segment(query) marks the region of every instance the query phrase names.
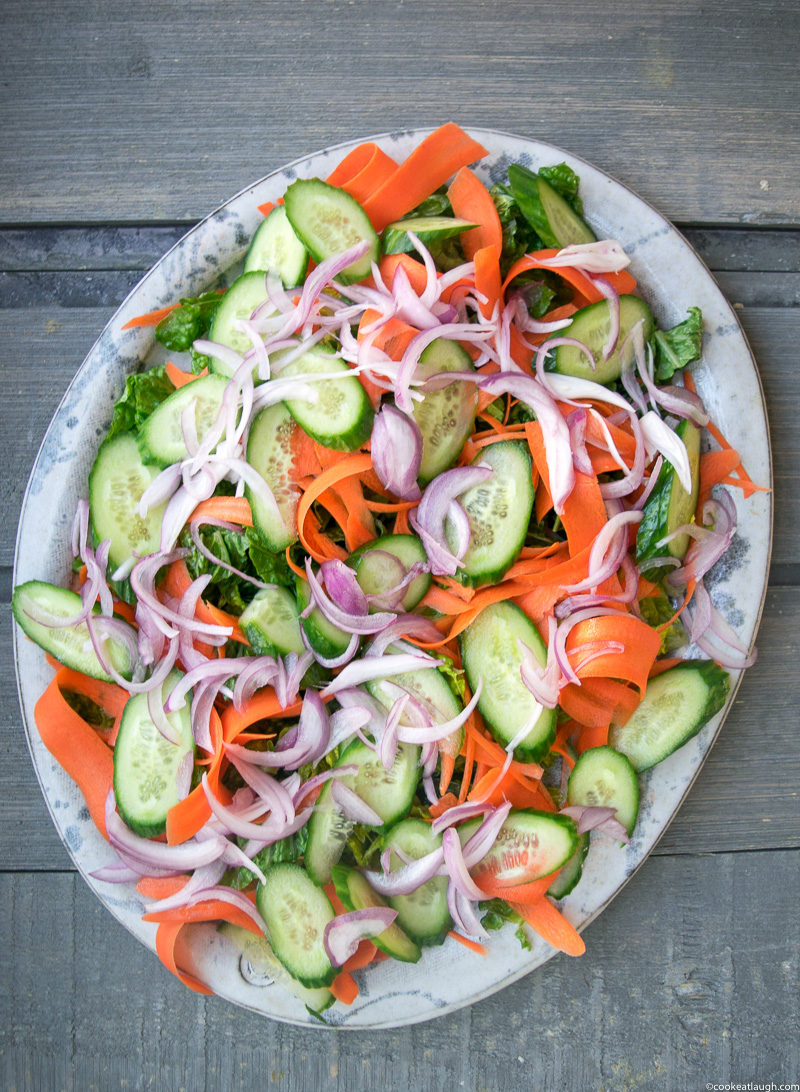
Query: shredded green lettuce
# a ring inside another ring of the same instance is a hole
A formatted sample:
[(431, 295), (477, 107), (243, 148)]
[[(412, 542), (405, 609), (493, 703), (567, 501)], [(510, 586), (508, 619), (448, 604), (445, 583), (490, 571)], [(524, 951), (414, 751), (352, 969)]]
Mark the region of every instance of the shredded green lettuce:
[(114, 406), (112, 420), (108, 435), (108, 439), (124, 431), (137, 432), (150, 414), (176, 389), (165, 373), (165, 367), (159, 366), (144, 372), (128, 376), (124, 393)]
[[(656, 629), (666, 623), (675, 614), (675, 608), (666, 593), (661, 588), (656, 596), (642, 599), (639, 604), (643, 619), (649, 626)], [(688, 644), (689, 640), (687, 632), (681, 620), (677, 619), (661, 634), (661, 646), (659, 655), (664, 655)]]
[(670, 379), (675, 372), (699, 359), (702, 352), (703, 321), (701, 308), (691, 306), (688, 310), (688, 318), (681, 323), (665, 331), (656, 331), (654, 338), (656, 371), (655, 375), (657, 382), (662, 383)]
[(198, 297), (181, 299), (179, 305), (157, 325), (155, 332), (156, 340), (169, 350), (182, 352), (190, 350), (194, 341), (204, 335), (208, 330), (214, 314), (221, 300), (221, 295), (217, 292), (207, 292)]
[(484, 913), (481, 923), (487, 931), (496, 931), (500, 929), (508, 922), (517, 925), (515, 935), (524, 951), (531, 950), (531, 944), (525, 931), (522, 917), (504, 901), (499, 898), (480, 902), (479, 907)]

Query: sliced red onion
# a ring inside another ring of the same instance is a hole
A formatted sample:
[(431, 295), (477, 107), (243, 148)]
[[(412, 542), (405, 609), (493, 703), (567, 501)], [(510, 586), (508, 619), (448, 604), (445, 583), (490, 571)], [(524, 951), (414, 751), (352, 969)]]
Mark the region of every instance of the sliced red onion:
[(444, 859), (444, 850), (440, 847), (406, 865), (387, 874), (365, 871), (363, 874), (373, 889), (379, 894), (385, 897), (411, 894), (437, 875)]
[(488, 937), (488, 933), (478, 920), (471, 901), (452, 883), (448, 885), (447, 896), (448, 908), (454, 923), (461, 932), (471, 936)]
[(687, 493), (692, 494), (692, 477), (688, 454), (683, 440), (653, 411), (648, 411), (639, 422), (644, 436), (649, 459), (659, 452), (671, 463), (677, 474), (681, 484)]
[(110, 844), (122, 855), (145, 866), (177, 872), (192, 871), (217, 860), (225, 850), (226, 844), (223, 839), (215, 838), (201, 842), (190, 840), (178, 846), (171, 846), (134, 835), (117, 814), (113, 787), (106, 798), (105, 813), (105, 822)]
[(161, 735), (172, 744), (177, 746), (180, 742), (180, 736), (169, 720), (164, 709), (163, 692), (163, 687), (150, 690), (147, 694), (147, 704), (149, 717)]
[[(276, 685), (276, 695), (283, 709), (296, 701), (303, 678), (314, 661), (313, 653), (307, 651), (300, 655), (292, 651), (283, 658), (286, 674), (285, 692), (281, 692), (280, 688)], [(282, 658), (278, 657), (279, 663)]]
[[(622, 342), (619, 353), (621, 365), (621, 381), (626, 392), (639, 413), (643, 414), (647, 412), (647, 402), (636, 379), (636, 370), (638, 357), (636, 346), (640, 347), (639, 351), (643, 352), (643, 336), (642, 329), (644, 320), (640, 320)], [(632, 347), (632, 352), (626, 352), (625, 348), (629, 341)]]
[(622, 558), (621, 569), (625, 584), (625, 590), (617, 595), (611, 595), (600, 593), (591, 595), (581, 594), (570, 596), (558, 603), (555, 608), (555, 616), (561, 620), (576, 611), (592, 607), (600, 606), (609, 602), (617, 602), (631, 605), (635, 614), (638, 609), (637, 600), (639, 577), (639, 571), (628, 553)]
[(472, 801), (453, 806), (433, 820), (431, 829), (435, 835), (451, 826), (460, 823), (464, 820), (472, 818), (477, 815), (481, 815), (492, 809), (492, 805), (484, 801), (476, 802)]
[[(243, 892), (234, 889), (228, 886), (216, 885), (196, 894), (189, 899), (186, 905), (193, 906), (208, 900), (222, 901), (231, 904), (242, 912), (254, 922), (263, 933), (267, 933), (266, 923), (256, 908)], [(256, 865), (251, 864), (250, 870), (264, 882), (262, 873)]]
[(397, 911), (387, 907), (377, 906), (371, 908), (353, 911), (342, 915), (338, 915), (326, 924), (323, 934), (323, 942), (326, 953), (334, 966), (342, 966), (356, 951), (361, 941), (378, 936), (392, 924), (397, 916)]
[(396, 620), (396, 615), (388, 612), (380, 612), (370, 615), (358, 615), (342, 610), (326, 594), (313, 570), (312, 558), (306, 558), (306, 570), (314, 605), (318, 607), (328, 621), (348, 633), (359, 635), (377, 633)]
[[(575, 479), (569, 429), (551, 393), (536, 379), (530, 376), (502, 373), (487, 377), (480, 382), (481, 389), (496, 395), (508, 393), (521, 400), (532, 409), (541, 425), (550, 480), (550, 489), (556, 513), (562, 515), (564, 505), (574, 486)], [(600, 390), (606, 390), (593, 383)]]
[(347, 765), (334, 767), (316, 775), (300, 785), (293, 794), (292, 798), (295, 809), (310, 794), (314, 792), (328, 780), (357, 774), (359, 770), (358, 765)]
[(625, 253), (620, 243), (615, 240), (599, 240), (594, 242), (582, 244), (572, 244), (562, 249), (553, 257), (537, 259), (537, 265), (555, 269), (568, 266), (589, 274), (616, 273), (630, 265), (630, 259)]
[(587, 415), (585, 409), (579, 408), (570, 413), (565, 419), (570, 432), (570, 442), (573, 454), (573, 463), (576, 471), (590, 477), (594, 477), (594, 470), (586, 449), (586, 441), (585, 436), (587, 421)]
[(422, 435), (416, 420), (387, 403), (381, 409), (374, 422), (371, 441), (371, 449), (374, 468), (379, 478), (388, 491), (404, 500), (417, 500), (421, 494), (417, 482), (422, 456)]
[(357, 634), (352, 634), (347, 647), (343, 653), (338, 656), (329, 658), (324, 657), (310, 646), (304, 629), (301, 625), (301, 637), (307, 650), (311, 652), (315, 661), (325, 668), (331, 670), (343, 666), (351, 661), (354, 657), (359, 647), (360, 639)]
[(445, 867), (452, 883), (463, 896), (470, 900), (484, 900), (490, 897), (475, 883), (469, 873), (457, 831), (451, 828), (444, 831), (443, 836), (443, 847)]
[(131, 868), (122, 862), (118, 860), (89, 873), (91, 878), (104, 882), (112, 884), (138, 882), (142, 875), (141, 871)]
[(182, 549), (165, 553), (161, 552), (146, 557), (137, 562), (130, 576), (131, 586), (139, 602), (149, 609), (157, 617), (167, 623), (189, 630), (198, 635), (227, 638), (231, 636), (232, 628), (200, 622), (195, 619), (188, 619), (177, 612), (166, 607), (155, 595), (154, 584), (156, 576), (161, 569), (188, 555), (188, 551)]
[(351, 789), (340, 780), (334, 780), (331, 789), (331, 796), (343, 814), (348, 818), (358, 823), (373, 827), (379, 827), (383, 825), (383, 819)]
[[(92, 646), (102, 667), (115, 683), (132, 694), (143, 693), (160, 686), (168, 676), (174, 665), (177, 658), (178, 644), (177, 637), (171, 641), (168, 650), (148, 679), (140, 681), (144, 672), (137, 660), (138, 643), (134, 630), (127, 624), (116, 618), (111, 619), (91, 614), (86, 621)], [(132, 679), (127, 679), (117, 671), (106, 648), (106, 641), (112, 638), (119, 643), (126, 643), (131, 664), (135, 665)]]
[(405, 351), (395, 381), (395, 402), (399, 409), (406, 413), (410, 413), (412, 408), (409, 391), (422, 352), (436, 339), (456, 340), (472, 344), (478, 344), (492, 336), (493, 330), (477, 332), (475, 326), (469, 323), (445, 323), (432, 328), (423, 330), (412, 338)]
[(616, 573), (621, 566), (623, 557), (627, 555), (628, 547), (628, 525), (641, 522), (644, 513), (634, 510), (620, 513), (605, 524), (596, 537), (590, 551), (588, 573), (587, 578), (575, 584), (564, 586), (564, 590), (573, 594), (585, 591), (596, 591), (597, 587)]
[(382, 656), (386, 649), (401, 636), (408, 636), (426, 642), (440, 641), (442, 635), (431, 620), (414, 613), (407, 613), (398, 617), (396, 621), (386, 628), (373, 639), (365, 654), (367, 658)]
[(481, 676), (470, 701), (459, 714), (443, 723), (438, 723), (422, 729), (415, 726), (400, 726), (398, 730), (398, 737), (400, 741), (420, 745), (428, 743), (436, 743), (459, 730), (468, 719), (478, 704), (483, 688), (483, 679)]
[(241, 714), (246, 708), (254, 694), (259, 690), (273, 682), (279, 670), (277, 662), (271, 657), (258, 657), (251, 663), (241, 669), (235, 684), (233, 694), (233, 706)]
[(336, 607), (350, 615), (359, 616), (367, 616), (369, 609), (368, 601), (358, 582), (355, 570), (340, 560), (336, 559), (323, 562), (320, 569), (325, 585), (325, 589)]
[(477, 465), (457, 468), (439, 474), (426, 488), (413, 519), (413, 524), (421, 535), (434, 573), (454, 575), (460, 562), (460, 558), (452, 555), (447, 545), (445, 530), (445, 523), (450, 513), (451, 502), (467, 490), (493, 477), (494, 471), (488, 466)]
[(392, 770), (398, 749), (398, 730), (400, 721), (406, 705), (410, 699), (409, 693), (403, 693), (393, 703), (385, 720), (378, 744), (378, 753), (382, 764), (387, 771)]
[(542, 382), (552, 397), (560, 401), (574, 403), (576, 399), (605, 402), (631, 413), (631, 406), (621, 395), (591, 380), (565, 375), (555, 372), (546, 372), (542, 371)]
[(168, 713), (173, 713), (184, 707), (186, 695), (196, 687), (211, 684), (220, 685), (232, 676), (236, 675), (249, 665), (246, 658), (227, 659), (207, 661), (200, 666), (189, 671), (175, 685), (165, 703), (165, 708)]
[(271, 845), (297, 832), (309, 821), (314, 809), (310, 806), (297, 813), (294, 821), (284, 826), (272, 825), (271, 819), (264, 823), (261, 829), (263, 833), (257, 838), (252, 839), (244, 846), (244, 851), (238, 850), (238, 847), (229, 843), (225, 853), (232, 858), (237, 851), (244, 858), (240, 863), (252, 871), (256, 871), (252, 860), (248, 865), (247, 861), (268, 845)]
[(602, 350), (602, 361), (607, 361), (613, 353), (618, 343), (620, 330), (620, 311), (619, 292), (604, 278), (600, 277), (594, 278), (590, 277), (591, 282), (598, 291), (605, 297), (609, 307), (610, 326), (608, 336)]
[(199, 553), (214, 565), (232, 573), (241, 579), (261, 589), (269, 589), (276, 585), (265, 583), (245, 573), (215, 556), (204, 544), (199, 531), (200, 526), (209, 525), (225, 529), (241, 535), (241, 529), (230, 523), (210, 517), (203, 517), (193, 520), (190, 524), (190, 531), (193, 542)]
[[(667, 577), (667, 583), (675, 588), (692, 580), (700, 580), (716, 563), (728, 549), (736, 532), (737, 518), (735, 506), (727, 493), (722, 490), (720, 503), (713, 500), (705, 503), (702, 516), (703, 526), (688, 524), (678, 527), (675, 532), (661, 540), (657, 545), (662, 546), (681, 534), (688, 534), (694, 541), (686, 555), (683, 566), (677, 569)], [(717, 526), (712, 531), (707, 525), (710, 519)]]
[[(703, 583), (699, 580), (694, 596), (696, 603), (691, 627), (693, 643), (713, 659), (725, 667), (737, 670), (742, 670), (754, 664), (757, 658), (757, 648), (750, 652), (744, 643), (714, 606)], [(733, 653), (724, 649), (719, 649), (711, 639), (710, 634), (736, 651)], [(707, 625), (702, 630), (698, 622), (708, 619)]]
[(400, 654), (364, 659), (350, 663), (340, 672), (339, 676), (320, 692), (323, 698), (333, 696), (346, 689), (360, 685), (367, 681), (440, 666), (443, 660), (431, 660), (428, 656)]
[(616, 817), (616, 809), (605, 807), (576, 805), (563, 808), (560, 813), (573, 819), (577, 825), (577, 833), (580, 835), (592, 830), (598, 830), (630, 845), (630, 838), (626, 829)]
[[(242, 818), (233, 808), (225, 806), (219, 802), (208, 784), (207, 774), (203, 773), (201, 782), (206, 799), (213, 814), (222, 825), (226, 831), (246, 839), (259, 839), (264, 833), (264, 824), (257, 824)], [(259, 800), (257, 805), (253, 810), (258, 814), (262, 814), (266, 809), (263, 801)], [(275, 814), (270, 818), (270, 824), (272, 828), (282, 825)]]
[(647, 390), (652, 407), (660, 405), (666, 412), (682, 418), (687, 418), (700, 427), (708, 425), (709, 419), (699, 395), (684, 388), (671, 385), (660, 387), (654, 382), (654, 369), (653, 350), (649, 343), (645, 348), (642, 324), (640, 321), (632, 330), (630, 336), (634, 349), (637, 368), (642, 381)]
[(153, 480), (143, 493), (139, 501), (138, 510), (140, 516), (144, 519), (150, 509), (166, 502), (174, 493), (180, 484), (182, 475), (182, 468), (180, 463), (175, 463), (162, 470)]
[(658, 481), (663, 462), (663, 456), (659, 455), (651, 469), (647, 484), (639, 497), (630, 507), (639, 510), (643, 509)]
[(227, 346), (207, 339), (198, 339), (192, 344), (195, 352), (218, 360), (228, 369), (235, 373), (241, 366), (245, 358), (239, 353)]
[(283, 784), (251, 763), (234, 756), (230, 756), (231, 761), (248, 786), (254, 790), (262, 801), (276, 817), (280, 822), (289, 823), (294, 820), (296, 813), (295, 805), (292, 797)]
[(465, 845), (463, 854), (466, 867), (471, 870), (483, 859), (492, 847), (498, 836), (500, 831), (512, 808), (511, 802), (506, 802), (488, 813), (482, 824)]

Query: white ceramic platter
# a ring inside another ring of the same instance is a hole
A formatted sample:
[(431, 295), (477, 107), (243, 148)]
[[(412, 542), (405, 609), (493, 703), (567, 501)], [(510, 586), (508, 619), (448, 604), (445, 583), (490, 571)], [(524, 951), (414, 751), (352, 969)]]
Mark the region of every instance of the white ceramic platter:
[[(77, 499), (86, 496), (88, 473), (128, 373), (163, 359), (150, 329), (121, 330), (128, 319), (230, 281), (261, 218), (256, 206), (280, 196), (295, 177), (326, 177), (357, 141), (302, 158), (242, 191), (189, 232), (137, 285), (106, 327), (72, 381), (52, 421), (34, 465), (23, 504), (15, 560), (15, 584), (34, 578), (65, 584), (71, 570), (70, 529)], [(566, 160), (579, 174), (586, 215), (599, 238), (617, 238), (632, 259), (631, 270), (663, 328), (682, 320), (689, 305), (701, 306), (706, 330), (703, 361), (692, 368), (698, 388), (713, 419), (746, 458), (747, 468), (757, 483), (772, 484), (768, 428), (757, 370), (736, 316), (702, 262), (682, 237), (660, 214), (622, 185), (589, 164), (554, 147), (496, 131), (475, 128), (472, 133), (491, 153), (475, 169), (487, 184), (503, 180), (510, 162), (520, 162), (534, 169)], [(452, 940), (426, 952), (417, 966), (387, 961), (359, 975), (361, 994), (351, 1008), (337, 1004), (325, 1014), (326, 1023), (345, 1028), (383, 1028), (424, 1021), (486, 997), (547, 961), (555, 953), (537, 938), (530, 952), (521, 950), (512, 927), (492, 935), (489, 958), (479, 958)], [(52, 677), (42, 652), (16, 632), (15, 654), (21, 703), (33, 762), (55, 826), (82, 875), (111, 913), (153, 951), (156, 926), (140, 921), (145, 905), (132, 886), (114, 886), (92, 880), (88, 874), (111, 859), (111, 851), (94, 827), (78, 790), (41, 744), (34, 722), (34, 704)], [(642, 863), (678, 809), (701, 766), (735, 697), (736, 677), (726, 708), (696, 738), (640, 779), (642, 807), (632, 844), (623, 850), (601, 835), (594, 840), (581, 883), (561, 905), (568, 919), (580, 929), (601, 912)], [(754, 641), (765, 592), (771, 541), (771, 495), (759, 492), (746, 501), (733, 489), (739, 517), (738, 541), (713, 573), (712, 600), (748, 644)], [(224, 998), (278, 1020), (319, 1027), (301, 1004), (278, 986), (249, 985), (240, 974), (238, 954), (210, 925), (195, 932), (190, 956), (198, 974)], [(372, 138), (400, 162), (430, 130), (414, 130)], [(112, 973), (114, 933), (101, 959)], [(154, 955), (153, 979), (164, 973)]]

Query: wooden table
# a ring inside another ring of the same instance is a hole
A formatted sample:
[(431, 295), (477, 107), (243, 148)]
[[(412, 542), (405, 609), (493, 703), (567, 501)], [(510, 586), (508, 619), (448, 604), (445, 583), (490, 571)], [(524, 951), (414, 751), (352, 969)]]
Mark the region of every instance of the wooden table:
[[(796, 52), (800, 9), (789, 0), (759, 4), (736, 0), (568, 5), (532, 0), (369, 3), (364, 0), (245, 0), (110, 4), (94, 0), (33, 0), (4, 8), (0, 94), (4, 154), (0, 170), (0, 328), (3, 334), (1, 591), (0, 838), (0, 1086), (5, 1089), (219, 1089), (460, 1090), (697, 1089), (727, 1082), (800, 1082), (800, 853), (800, 699), (797, 630), (800, 613), (800, 525), (798, 351), (800, 340), (800, 138)], [(720, 738), (684, 807), (637, 878), (587, 932), (588, 954), (578, 962), (561, 957), (485, 1002), (422, 1026), (370, 1034), (295, 1030), (185, 992), (102, 908), (77, 875), (46, 813), (23, 738), (10, 652), (11, 563), (19, 506), (36, 450), (64, 389), (106, 320), (137, 279), (191, 224), (243, 185), (291, 159), (338, 140), (449, 119), (549, 140), (585, 157), (633, 187), (681, 227), (735, 304), (759, 363), (772, 427), (777, 515), (772, 570), (756, 666), (748, 673)]]

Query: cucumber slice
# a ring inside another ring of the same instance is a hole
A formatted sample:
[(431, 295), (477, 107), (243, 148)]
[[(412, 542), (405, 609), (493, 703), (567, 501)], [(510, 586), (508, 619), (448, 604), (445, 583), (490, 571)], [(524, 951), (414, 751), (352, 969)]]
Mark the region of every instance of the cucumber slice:
[[(575, 822), (567, 816), (531, 809), (511, 812), (501, 828), (495, 843), (486, 855), (470, 873), (480, 887), (482, 877), (492, 879), (495, 883), (512, 888), (517, 885), (529, 883), (549, 875), (564, 866), (578, 850), (579, 839)], [(463, 847), (480, 826), (482, 820), (473, 820), (457, 829)]]
[[(648, 560), (655, 557), (670, 556), (683, 559), (691, 541), (689, 535), (683, 534), (664, 545), (660, 545), (662, 539), (671, 534), (680, 526), (692, 522), (695, 514), (699, 492), (700, 429), (688, 420), (682, 420), (675, 432), (683, 441), (688, 455), (691, 472), (692, 488), (691, 493), (687, 493), (672, 465), (666, 459), (662, 465), (657, 482), (644, 507), (642, 520), (638, 526), (636, 544), (636, 562), (646, 573)], [(658, 578), (663, 577), (663, 570), (659, 570)]]
[[(349, 646), (351, 635), (338, 628), (325, 617), (319, 609), (315, 607), (309, 616), (299, 620), (310, 646), (320, 656), (325, 659), (334, 659), (342, 655)], [(304, 612), (311, 602), (310, 586), (307, 580), (297, 576), (296, 583), (297, 600), (300, 614)]]
[(297, 540), (297, 512), (299, 493), (292, 481), (291, 472), (293, 453), (293, 439), (298, 426), (282, 402), (262, 409), (254, 418), (249, 431), (246, 454), (247, 461), (265, 480), (276, 500), (279, 516), (262, 502), (254, 491), (246, 487), (245, 494), (250, 502), (255, 527), (264, 539), (270, 551), (280, 553)]
[(303, 243), (317, 263), (340, 254), (362, 241), (368, 242), (369, 247), (364, 257), (353, 263), (336, 278), (343, 286), (361, 280), (370, 274), (372, 262), (377, 262), (380, 256), (380, 241), (361, 205), (345, 191), (315, 178), (295, 181), (287, 189), (284, 200), (288, 219), (297, 236)]
[(305, 650), (300, 628), (299, 614), (295, 597), (284, 587), (274, 586), (259, 591), (240, 617), (239, 623), (255, 654), (265, 656), (286, 655), (291, 652), (302, 654)]
[[(514, 441), (503, 441), (488, 446), (479, 453), (473, 463), (489, 464), (495, 472), (492, 478), (466, 491), (459, 499), (468, 516), (471, 532), (470, 543), (459, 572), (460, 581), (473, 587), (498, 582), (517, 557), (524, 544), (530, 521), (534, 500), (531, 457), (525, 444)], [(446, 527), (448, 543), (451, 549), (455, 548), (455, 537), (449, 523)]]
[[(544, 667), (547, 657), (546, 647), (533, 624), (519, 607), (508, 601), (487, 606), (466, 629), (460, 639), (463, 664), (471, 690), (475, 692), (478, 682), (482, 677), (484, 685), (478, 707), (495, 739), (503, 746), (508, 745), (534, 714), (537, 703), (522, 681), (520, 673), (522, 655), (517, 643), (518, 638), (532, 650), (540, 664)], [(556, 725), (556, 710), (544, 709), (523, 741), (515, 748), (514, 757), (520, 761), (537, 761), (546, 756), (555, 737)]]
[[(253, 312), (268, 299), (265, 272), (253, 270), (238, 277), (226, 291), (214, 315), (208, 334), (208, 339), (229, 347), (243, 355), (253, 348), (252, 340), (244, 333), (236, 329), (234, 324), (236, 320), (249, 320)], [(211, 371), (230, 379), (233, 374), (233, 368), (224, 362), (212, 357), (210, 367)]]
[[(365, 684), (367, 690), (388, 712), (397, 696), (394, 687), (401, 687), (422, 703), (430, 714), (435, 724), (443, 724), (457, 716), (462, 710), (463, 706), (453, 693), (446, 679), (436, 667), (397, 675), (387, 679), (371, 680)], [(439, 753), (448, 753), (454, 758), (460, 751), (464, 736), (464, 728), (439, 741)], [(405, 713), (399, 722), (408, 727), (412, 722)], [(390, 652), (397, 650), (390, 647)]]
[(331, 1007), (335, 999), (328, 988), (310, 989), (302, 985), (288, 973), (276, 956), (271, 946), (264, 936), (259, 936), (240, 926), (227, 922), (222, 922), (216, 931), (228, 939), (239, 952), (242, 977), (249, 982), (259, 977), (276, 983), (298, 998), (311, 1012), (320, 1013)]
[[(114, 791), (120, 816), (133, 833), (146, 838), (154, 837), (166, 831), (167, 811), (179, 802), (177, 779), (178, 770), (185, 758), (195, 750), (191, 722), (191, 694), (183, 708), (166, 716), (179, 740), (173, 744), (161, 734), (149, 714), (147, 694), (135, 694), (125, 705), (114, 750)], [(161, 686), (161, 701), (165, 702), (183, 674), (175, 669)]]
[(590, 842), (589, 832), (579, 835), (578, 849), (570, 860), (564, 865), (547, 890), (547, 895), (558, 900), (563, 899), (576, 887), (581, 877), (583, 864), (588, 853)]
[[(391, 896), (387, 899), (389, 906), (398, 911), (396, 922), (411, 939), (422, 946), (442, 944), (452, 926), (452, 921), (447, 904), (448, 877), (435, 876), (409, 895)], [(397, 849), (407, 858), (419, 859), (441, 847), (443, 837), (433, 833), (429, 824), (417, 818), (408, 818), (391, 828), (384, 838), (384, 848)], [(390, 853), (390, 871), (397, 870), (405, 862), (395, 853)]]
[(150, 509), (144, 518), (139, 515), (138, 506), (144, 492), (158, 474), (158, 470), (142, 462), (136, 440), (132, 433), (124, 431), (102, 442), (89, 476), (90, 519), (93, 533), (97, 543), (110, 538), (109, 565), (110, 573), (130, 559), (134, 550), (141, 557), (158, 552), (161, 536), (161, 524), (166, 503)]
[(628, 758), (637, 773), (648, 769), (664, 759), (695, 736), (724, 705), (730, 688), (730, 676), (713, 661), (691, 660), (677, 665), (649, 681), (644, 699), (624, 726), (612, 724), (609, 735), (609, 744)]
[(635, 826), (639, 808), (639, 791), (635, 770), (626, 756), (610, 746), (598, 746), (585, 751), (578, 759), (570, 775), (568, 787), (568, 804), (610, 807), (616, 810), (616, 817), (630, 836)]
[(143, 461), (163, 468), (186, 459), (189, 454), (184, 440), (181, 419), (183, 412), (194, 403), (197, 436), (200, 443), (214, 423), (220, 410), (228, 381), (221, 375), (209, 374), (184, 385), (166, 398), (144, 422), (137, 439), (140, 453)]
[[(343, 776), (337, 779), (350, 788), (382, 818), (385, 827), (408, 815), (419, 778), (419, 747), (400, 743), (395, 761), (391, 769), (385, 770), (377, 753), (357, 739), (344, 748), (336, 766), (358, 765), (358, 773)], [(330, 883), (332, 866), (340, 859), (347, 838), (354, 824), (340, 812), (332, 797), (332, 784), (329, 780), (324, 785), (308, 824), (309, 837), (305, 857), (305, 864), (310, 876), (319, 884)]]
[(317, 402), (287, 400), (285, 404), (294, 419), (313, 439), (327, 448), (339, 451), (352, 451), (360, 447), (371, 434), (374, 412), (363, 386), (344, 360), (318, 347), (287, 365), (280, 373), (281, 377), (337, 373), (343, 377), (323, 380), (312, 384), (319, 397)]
[(572, 244), (581, 244), (596, 241), (596, 236), (588, 225), (573, 210), (567, 202), (545, 179), (519, 164), (510, 164), (508, 172), (510, 185), (516, 202), (525, 218), (534, 228), (546, 246), (562, 248)]
[(313, 989), (330, 985), (337, 974), (330, 961), (324, 948), (323, 937), (325, 926), (336, 916), (326, 893), (312, 881), (304, 869), (296, 864), (282, 863), (269, 866), (264, 874), (266, 882), (258, 885), (256, 896), (256, 905), (265, 922), (273, 951), (289, 974), (304, 986)]
[[(412, 412), (423, 438), (423, 451), (418, 480), (422, 486), (451, 466), (460, 454), (466, 440), (473, 430), (477, 405), (477, 392), (474, 384), (466, 381), (455, 381), (440, 390), (427, 392), (423, 401), (414, 401)], [(452, 340), (436, 339), (421, 353), (415, 374), (418, 379), (424, 380), (440, 372), (474, 372), (472, 360), (462, 346)]]
[[(407, 571), (417, 562), (427, 563), (427, 555), (420, 539), (411, 533), (383, 536), (359, 548), (347, 560), (347, 564), (355, 569), (359, 585), (366, 594), (382, 594), (396, 585), (396, 568), (380, 556), (389, 553), (401, 562)], [(430, 572), (423, 572), (409, 585), (401, 604), (403, 610), (411, 612), (429, 590), (432, 578)]]
[(630, 341), (622, 349), (628, 334), (638, 322), (643, 321), (643, 335), (646, 342), (652, 335), (655, 324), (653, 313), (645, 301), (636, 296), (623, 294), (619, 296), (620, 319), (620, 329), (617, 346), (607, 361), (602, 361), (602, 350), (609, 333), (611, 320), (609, 303), (605, 299), (576, 311), (569, 326), (559, 334), (581, 341), (592, 353), (595, 364), (594, 370), (582, 351), (573, 345), (560, 345), (555, 349), (549, 369), (563, 374), (591, 380), (603, 384), (610, 384), (620, 378), (623, 361), (621, 351), (627, 356), (633, 355), (633, 347)]
[(308, 253), (305, 247), (297, 237), (287, 217), (285, 207), (278, 204), (259, 226), (254, 234), (245, 259), (244, 272), (263, 271), (272, 271), (279, 276), (284, 286), (288, 287), (303, 284), (308, 264)]
[[(333, 868), (333, 878), (338, 898), (349, 912), (387, 906), (386, 901), (372, 889), (363, 874), (356, 869), (345, 866), (338, 865)], [(417, 963), (421, 957), (421, 949), (402, 929), (396, 921), (377, 936), (372, 938), (372, 942), (389, 956), (402, 962)]]
[[(77, 615), (81, 608), (81, 597), (73, 592), (41, 581), (29, 581), (14, 588), (11, 605), (14, 618), (28, 637), (62, 664), (86, 675), (109, 682), (115, 681), (102, 667), (93, 648), (86, 622), (76, 626), (52, 628), (34, 621), (25, 611), (31, 605), (65, 619)], [(124, 678), (131, 679), (133, 668), (127, 646), (113, 637), (106, 641), (105, 648), (113, 666)], [(99, 614), (100, 608), (96, 605), (94, 613)]]
[(456, 217), (440, 216), (429, 217), (409, 217), (389, 224), (384, 231), (382, 237), (382, 250), (385, 255), (401, 253), (414, 253), (415, 248), (407, 232), (412, 231), (424, 245), (437, 244), (478, 226), (476, 223)]

